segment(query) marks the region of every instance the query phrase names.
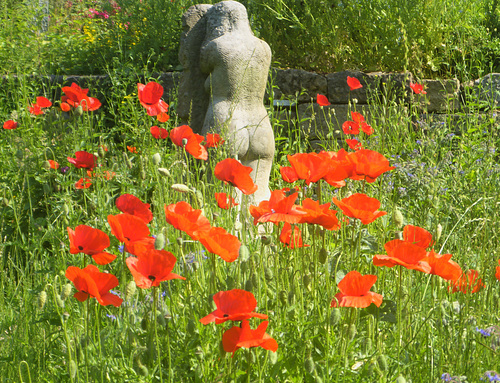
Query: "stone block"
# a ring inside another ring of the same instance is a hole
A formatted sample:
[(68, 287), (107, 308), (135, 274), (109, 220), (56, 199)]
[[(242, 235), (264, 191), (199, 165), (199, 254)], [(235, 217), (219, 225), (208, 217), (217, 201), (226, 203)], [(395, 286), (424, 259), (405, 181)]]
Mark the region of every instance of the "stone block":
[(299, 69), (280, 69), (272, 68), (272, 80), (275, 86), (273, 89), (275, 99), (288, 98), (293, 98), (297, 97), (297, 101), (302, 102), (310, 102), (312, 98), (314, 101), (318, 93), (325, 95), (327, 94), (327, 80), (325, 76)]
[(479, 108), (486, 109), (497, 109), (500, 102), (500, 73), (491, 73), (466, 85), (464, 91), (464, 98), (467, 103), (471, 102), (476, 104)]
[(428, 113), (441, 113), (454, 112), (460, 110), (460, 83), (458, 79), (440, 80), (431, 80), (427, 79), (422, 81), (422, 83), (427, 94), (413, 95), (420, 107), (424, 109), (426, 108)]

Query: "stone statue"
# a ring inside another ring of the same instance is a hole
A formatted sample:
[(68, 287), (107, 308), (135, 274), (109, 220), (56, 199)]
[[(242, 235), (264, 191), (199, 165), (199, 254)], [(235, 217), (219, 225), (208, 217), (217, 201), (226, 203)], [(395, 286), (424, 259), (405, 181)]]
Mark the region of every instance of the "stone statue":
[[(258, 187), (252, 199), (255, 204), (270, 197), (269, 180), (275, 148), (274, 135), (263, 101), (271, 58), (271, 52), (267, 43), (255, 37), (251, 31), (245, 6), (235, 1), (222, 1), (208, 8), (191, 31), (199, 24), (205, 24), (205, 34), (199, 53), (199, 66), (201, 73), (205, 75), (204, 90), (209, 104), (203, 114), (204, 120), (200, 133), (205, 135), (209, 132), (221, 133), (228, 141), (232, 153), (243, 165), (253, 167), (251, 175)], [(191, 110), (191, 118), (195, 112), (194, 100), (193, 99)], [(185, 38), (181, 51), (188, 45)], [(181, 103), (181, 94), (179, 104), (186, 103), (185, 98)], [(198, 127), (192, 125), (193, 131)], [(193, 47), (198, 45), (190, 42)], [(203, 112), (200, 108), (196, 112)], [(190, 13), (192, 6), (186, 14)]]

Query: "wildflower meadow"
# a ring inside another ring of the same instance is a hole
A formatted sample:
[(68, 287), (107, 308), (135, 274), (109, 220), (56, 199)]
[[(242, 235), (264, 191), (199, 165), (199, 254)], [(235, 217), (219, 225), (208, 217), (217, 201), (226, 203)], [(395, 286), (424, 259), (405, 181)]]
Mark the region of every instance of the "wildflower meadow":
[[(256, 202), (251, 197), (258, 187), (250, 176), (251, 170), (229, 155), (229, 142), (224, 130), (201, 136), (176, 117), (176, 93), (169, 96), (144, 67), (135, 72), (110, 70), (111, 92), (102, 97), (98, 90), (75, 83), (49, 86), (33, 77), (4, 75), (0, 89), (0, 212), (0, 382), (500, 382), (500, 156), (496, 105), (467, 104), (459, 125), (450, 117), (442, 125), (425, 121), (426, 86), (408, 79), (411, 91), (403, 102), (368, 91), (370, 114), (362, 114), (350, 92), (363, 86), (357, 78), (347, 77), (350, 120), (314, 149), (299, 125), (290, 130), (280, 123), (284, 114), (274, 108), (272, 88), (266, 101), (277, 145), (268, 199)], [(87, 36), (88, 23), (105, 21), (122, 12), (118, 1), (103, 9), (78, 2), (91, 16), (80, 29)], [(324, 94), (310, 100), (323, 115), (333, 106)], [(123, 24), (124, 32), (136, 26)]]

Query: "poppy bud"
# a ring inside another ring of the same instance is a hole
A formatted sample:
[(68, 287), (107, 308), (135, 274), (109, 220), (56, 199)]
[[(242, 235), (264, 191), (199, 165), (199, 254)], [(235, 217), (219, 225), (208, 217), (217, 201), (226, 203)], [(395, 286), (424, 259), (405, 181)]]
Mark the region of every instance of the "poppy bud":
[(202, 192), (199, 190), (195, 190), (195, 194), (198, 201), (200, 207), (203, 207), (204, 205), (204, 198)]
[(77, 369), (77, 365), (75, 361), (73, 360), (71, 360), (69, 364), (69, 370), (70, 376), (72, 380), (76, 377)]
[(348, 332), (348, 338), (351, 342), (354, 339), (357, 333), (356, 325), (353, 323), (349, 325)]
[(385, 355), (382, 354), (377, 356), (377, 361), (378, 367), (379, 367), (381, 371), (387, 371), (388, 367), (387, 359)]
[(239, 249), (239, 258), (241, 262), (247, 261), (249, 259), (250, 255), (250, 253), (248, 248), (246, 245), (242, 244)]
[(168, 177), (172, 176), (171, 175), (168, 169), (164, 168), (159, 168), (157, 169), (159, 173), (163, 176)]
[(309, 357), (307, 357), (304, 363), (305, 370), (310, 374), (312, 375), (315, 371), (315, 364), (313, 359), (310, 355)]
[(197, 329), (195, 322), (191, 319), (190, 319), (187, 324), (187, 328), (186, 326), (187, 332), (188, 334), (193, 335), (198, 332)]
[(65, 305), (63, 299), (62, 301), (61, 296), (57, 295), (56, 294), (55, 299), (56, 303), (58, 307), (63, 308), (64, 308)]
[(341, 319), (341, 314), (339, 309), (337, 308), (333, 308), (330, 317), (330, 325), (333, 326), (337, 326)]
[(146, 178), (146, 173), (144, 169), (141, 169), (139, 175), (142, 180), (145, 180)]
[(43, 185), (43, 190), (45, 194), (51, 194), (52, 192), (52, 186), (51, 188), (50, 184), (46, 183), (44, 184)]
[(318, 257), (318, 259), (321, 264), (325, 264), (327, 260), (328, 256), (328, 252), (327, 251), (323, 246), (320, 250)]
[(63, 211), (65, 215), (68, 215), (70, 213), (70, 209), (67, 203), (64, 203), (63, 207)]
[(272, 240), (270, 236), (263, 235), (262, 237), (261, 235), (261, 240), (262, 244), (266, 246), (270, 245)]
[(64, 301), (65, 300), (71, 295), (73, 287), (71, 283), (67, 283), (63, 288), (61, 292), (60, 298)]
[(46, 303), (47, 299), (47, 294), (45, 291), (41, 291), (38, 297), (37, 303), (38, 307), (39, 310), (43, 310), (44, 307)]
[(166, 240), (164, 234), (162, 233), (158, 233), (155, 239), (155, 243), (154, 245), (156, 250), (163, 250), (166, 244)]
[(322, 378), (318, 375), (316, 371), (315, 370), (314, 377), (315, 383), (323, 383), (323, 382)]
[(366, 338), (364, 338), (362, 344), (362, 351), (364, 355), (368, 355), (371, 351), (372, 347), (372, 339), (368, 337)]
[(243, 226), (241, 222), (240, 221), (236, 221), (234, 224), (234, 227), (235, 231), (241, 231)]
[(395, 383), (406, 383), (406, 379), (401, 375), (399, 375), (396, 380)]
[(141, 328), (146, 331), (148, 328), (148, 322), (149, 322), (146, 316), (141, 320)]
[(274, 277), (272, 269), (268, 267), (267, 266), (264, 270), (264, 272), (265, 278), (267, 282), (271, 282), (272, 281)]
[(8, 198), (4, 196), (2, 199), (2, 202), (4, 206), (8, 207), (10, 203), (9, 199)]
[(98, 147), (97, 154), (99, 158), (103, 158), (105, 157), (105, 153), (106, 153), (102, 145), (101, 145)]
[(161, 155), (159, 153), (155, 153), (152, 157), (152, 161), (155, 166), (159, 165), (161, 161)]
[(141, 363), (140, 359), (137, 360), (137, 361), (139, 372), (140, 375), (144, 376), (148, 376), (149, 374), (148, 368), (146, 366)]
[(191, 193), (192, 191), (187, 185), (181, 184), (173, 184), (171, 187), (173, 190), (182, 193)]
[(289, 305), (293, 305), (295, 301), (295, 294), (293, 290), (290, 290), (288, 293), (288, 303)]
[(129, 281), (125, 289), (125, 297), (124, 295), (125, 301), (130, 301), (134, 295), (137, 287), (135, 281)]
[(254, 286), (258, 286), (259, 285), (259, 281), (256, 273), (252, 273), (251, 278), (250, 278), (252, 282), (253, 287)]
[(308, 273), (303, 276), (303, 283), (305, 288), (307, 289), (309, 286), (311, 282), (311, 275), (312, 274)]
[(245, 290), (249, 292), (251, 292), (253, 290), (253, 286), (254, 287), (251, 279), (248, 279), (245, 284)]
[(438, 224), (436, 231), (436, 242), (438, 242), (441, 237), (443, 228), (441, 224)]
[(187, 145), (188, 141), (188, 139), (187, 138), (183, 138), (182, 141), (182, 145), (183, 147)]
[(51, 167), (49, 161), (45, 161), (42, 163), (42, 167), (47, 170), (50, 170)]
[(393, 221), (396, 226), (396, 227), (400, 228), (403, 226), (404, 218), (400, 210), (396, 208), (393, 213)]
[(83, 113), (83, 109), (81, 105), (78, 105), (78, 107), (74, 109), (74, 114), (77, 116), (81, 116)]
[(133, 168), (133, 165), (126, 152), (123, 152), (123, 158), (128, 168), (131, 169)]
[(281, 291), (280, 291), (279, 295), (279, 299), (281, 303), (283, 306), (286, 305), (287, 301), (287, 292), (283, 290)]

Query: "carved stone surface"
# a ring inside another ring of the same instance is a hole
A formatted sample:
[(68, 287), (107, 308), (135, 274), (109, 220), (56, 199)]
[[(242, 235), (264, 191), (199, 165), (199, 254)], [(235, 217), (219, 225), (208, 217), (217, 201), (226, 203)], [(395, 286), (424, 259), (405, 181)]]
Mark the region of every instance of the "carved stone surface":
[[(205, 13), (195, 24), (191, 24), (201, 13), (191, 7), (184, 19), (188, 30), (184, 32), (183, 49), (189, 47), (197, 49), (199, 41), (191, 41), (200, 38), (201, 34), (195, 36), (190, 33), (200, 25), (205, 25), (205, 32), (199, 53), (199, 63), (201, 72), (205, 77), (204, 84), (205, 96), (208, 101), (201, 134), (205, 135), (209, 132), (222, 133), (231, 147), (231, 152), (243, 165), (252, 167), (251, 176), (259, 187), (252, 197), (254, 204), (270, 197), (269, 180), (275, 149), (274, 136), (266, 108), (263, 102), (271, 59), (271, 50), (267, 44), (253, 35), (249, 23), (245, 6), (235, 1), (223, 1), (204, 9)], [(188, 63), (193, 67), (196, 54), (182, 53)]]

